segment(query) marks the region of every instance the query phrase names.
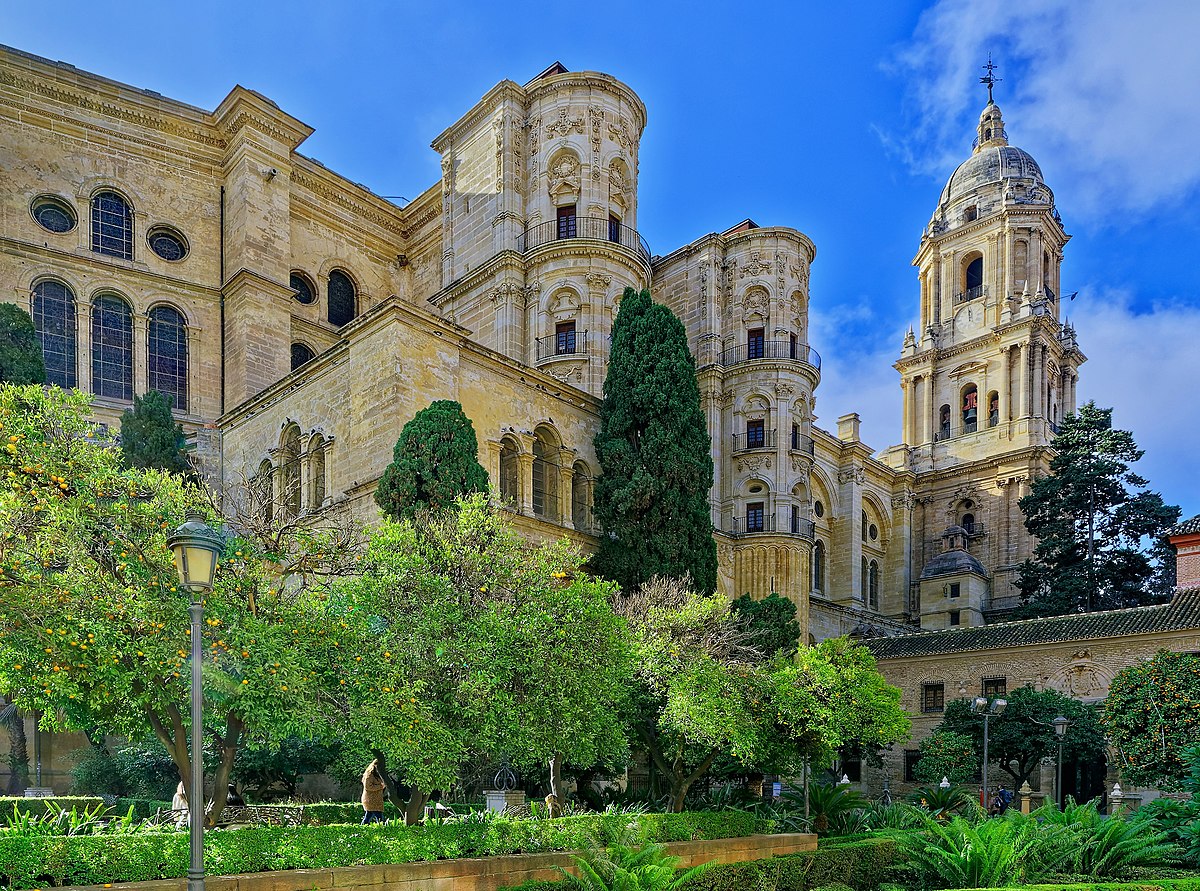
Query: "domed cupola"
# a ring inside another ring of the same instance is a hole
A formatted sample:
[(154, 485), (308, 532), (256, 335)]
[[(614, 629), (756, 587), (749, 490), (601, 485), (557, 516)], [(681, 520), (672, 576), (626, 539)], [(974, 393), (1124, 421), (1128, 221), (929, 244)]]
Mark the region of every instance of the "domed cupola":
[(983, 148), (994, 146), (1003, 146), (1008, 144), (1007, 137), (1001, 110), (994, 102), (990, 101), (981, 113), (978, 125), (978, 133), (973, 146), (974, 152), (978, 153)]

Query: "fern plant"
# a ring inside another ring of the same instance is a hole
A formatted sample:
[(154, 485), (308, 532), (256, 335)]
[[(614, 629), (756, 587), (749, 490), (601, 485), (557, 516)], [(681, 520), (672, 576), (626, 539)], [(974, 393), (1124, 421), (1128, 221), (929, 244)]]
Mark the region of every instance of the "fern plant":
[(555, 867), (564, 876), (566, 887), (595, 891), (675, 891), (682, 888), (713, 865), (712, 861), (681, 872), (676, 871), (679, 858), (668, 855), (663, 844), (649, 844), (636, 848), (626, 844), (615, 842), (606, 848), (594, 847), (583, 855), (572, 858), (580, 874), (575, 877), (562, 867)]
[(1046, 805), (1035, 811), (1033, 816), (1047, 826), (1058, 825), (1069, 831), (1073, 837), (1073, 872), (1092, 877), (1118, 877), (1137, 867), (1165, 865), (1176, 859), (1178, 851), (1169, 841), (1168, 834), (1143, 821), (1127, 819), (1121, 814), (1106, 816), (1100, 815), (1096, 801), (1078, 804), (1069, 796), (1061, 811), (1053, 805)]
[(973, 794), (963, 786), (951, 786), (945, 787), (930, 785), (916, 790), (909, 794), (908, 801), (928, 812), (935, 820), (945, 822), (955, 815), (975, 816), (971, 807), (975, 800)]
[[(871, 803), (863, 795), (842, 785), (822, 783), (812, 783), (808, 789), (809, 813), (813, 832), (819, 835), (836, 836), (850, 834), (864, 829), (864, 815)], [(803, 812), (804, 802), (803, 792), (789, 792), (784, 795), (784, 801), (790, 806)]]
[(929, 818), (924, 832), (899, 837), (900, 843), (927, 888), (976, 888), (1009, 886), (1040, 878), (1060, 867), (1070, 856), (1070, 847), (1060, 842), (1066, 831), (1060, 826), (1042, 826), (1018, 813), (1008, 817), (973, 821), (954, 815), (944, 822)]

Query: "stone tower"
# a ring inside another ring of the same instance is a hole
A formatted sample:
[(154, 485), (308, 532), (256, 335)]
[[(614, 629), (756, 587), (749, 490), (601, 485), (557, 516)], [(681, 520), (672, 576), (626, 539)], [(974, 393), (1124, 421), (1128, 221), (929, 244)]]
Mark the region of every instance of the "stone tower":
[(911, 578), (920, 579), (926, 566), (944, 551), (943, 533), (953, 526), (964, 531), (963, 549), (986, 571), (988, 584), (956, 585), (957, 597), (913, 585), (914, 608), (926, 627), (968, 624), (1015, 605), (1015, 569), (1033, 550), (1017, 502), (1027, 491), (1031, 477), (1048, 471), (1052, 439), (1062, 418), (1075, 409), (1078, 368), (1084, 361), (1071, 327), (1061, 321), (1060, 264), (1068, 237), (1037, 162), (1026, 152), (1009, 144), (1001, 109), (990, 99), (980, 116), (972, 155), (954, 171), (942, 192), (914, 261), (919, 277), (920, 327), (907, 333), (897, 367), (903, 392), (903, 444), (886, 453), (890, 465), (915, 472)]

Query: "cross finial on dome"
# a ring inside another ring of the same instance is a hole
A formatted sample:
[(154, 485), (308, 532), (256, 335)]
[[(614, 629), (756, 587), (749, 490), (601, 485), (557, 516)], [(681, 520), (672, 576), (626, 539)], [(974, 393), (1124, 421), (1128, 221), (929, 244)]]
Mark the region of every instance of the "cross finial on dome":
[(993, 63), (989, 52), (987, 65), (981, 67), (988, 72), (986, 75), (980, 78), (980, 82), (986, 85), (988, 90), (988, 104), (994, 104), (993, 95), (993, 90), (994, 84), (1001, 81), (1003, 79), (994, 76), (994, 71), (998, 70), (998, 66)]

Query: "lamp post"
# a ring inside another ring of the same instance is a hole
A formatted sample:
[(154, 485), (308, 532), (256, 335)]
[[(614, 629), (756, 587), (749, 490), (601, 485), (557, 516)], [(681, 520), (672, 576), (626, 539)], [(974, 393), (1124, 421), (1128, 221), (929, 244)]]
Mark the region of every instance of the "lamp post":
[(1051, 721), (1054, 728), (1058, 744), (1058, 753), (1055, 788), (1058, 806), (1061, 811), (1063, 806), (1062, 775), (1063, 750), (1066, 732), (1072, 721), (1061, 715)]
[(190, 593), (191, 655), (191, 771), (188, 796), (190, 837), (190, 864), (188, 872), (188, 891), (204, 891), (203, 836), (205, 814), (203, 780), (202, 745), (202, 687), (201, 683), (203, 596), (212, 590), (217, 561), (223, 547), (215, 531), (204, 523), (203, 516), (197, 513), (189, 513), (186, 522), (176, 529), (166, 543), (173, 553), (182, 588)]
[(987, 809), (988, 779), (989, 718), (993, 716), (998, 716), (1002, 714), (1007, 705), (1007, 700), (997, 698), (990, 701), (983, 697), (976, 697), (971, 704), (971, 711), (976, 714), (982, 715), (984, 723), (982, 763), (982, 784), (981, 804)]

